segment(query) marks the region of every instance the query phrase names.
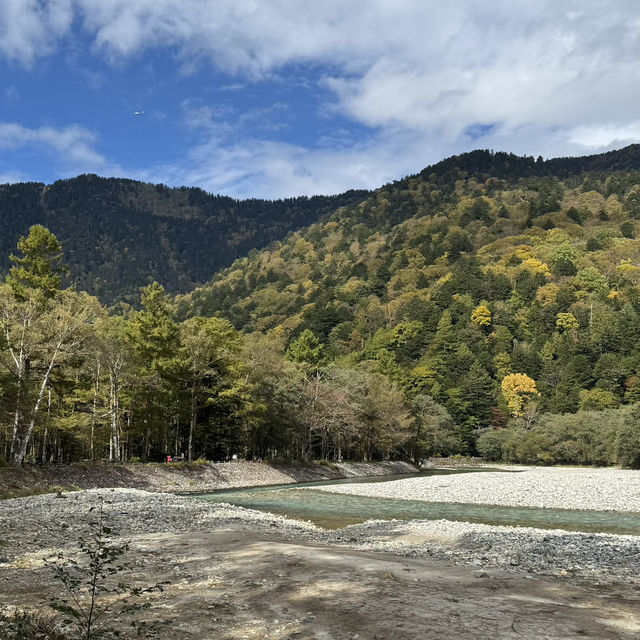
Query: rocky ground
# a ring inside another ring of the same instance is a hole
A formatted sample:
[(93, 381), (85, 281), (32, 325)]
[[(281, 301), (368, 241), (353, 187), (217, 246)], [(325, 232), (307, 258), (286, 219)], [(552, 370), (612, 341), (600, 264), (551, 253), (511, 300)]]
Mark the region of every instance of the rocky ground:
[(450, 502), (545, 508), (578, 509), (590, 510), (640, 512), (640, 471), (611, 469), (523, 467), (510, 474), (507, 482), (502, 472), (467, 475), (440, 475), (406, 479), (380, 484), (359, 484), (322, 487), (324, 491), (357, 495), (437, 502)]
[[(56, 553), (76, 558), (78, 539), (87, 535), (101, 506), (107, 523), (119, 540), (131, 541), (128, 554), (134, 567), (127, 579), (140, 586), (168, 579), (165, 591), (152, 597), (151, 619), (172, 620), (160, 636), (171, 639), (312, 638), (318, 640), (458, 638), (635, 638), (640, 637), (640, 537), (491, 526), (447, 521), (372, 521), (333, 531), (320, 530), (312, 524), (188, 497), (128, 488), (116, 488), (43, 495), (0, 501), (0, 606), (38, 606), (47, 596), (61, 592), (43, 560)], [(596, 502), (604, 495), (626, 499), (610, 503), (624, 510), (637, 497), (635, 472), (547, 469), (515, 474), (470, 474), (418, 479), (449, 484), (450, 493), (438, 494), (453, 501), (472, 494), (487, 501), (499, 492), (489, 478), (501, 475), (501, 486), (518, 481), (521, 493), (552, 500), (564, 477), (574, 504), (583, 509), (596, 481), (609, 489), (593, 493)], [(409, 479), (375, 485), (375, 495), (403, 491), (415, 484)], [(372, 492), (374, 485), (343, 485)]]
[(229, 463), (175, 463), (141, 464), (81, 463), (70, 465), (52, 465), (46, 466), (26, 465), (22, 467), (0, 467), (0, 498), (17, 497), (39, 493), (97, 488), (134, 488), (157, 492), (182, 493), (198, 493), (228, 488), (284, 484), (351, 477), (409, 473), (417, 471), (415, 467), (405, 462), (300, 464), (296, 465), (273, 465), (257, 462), (236, 461)]

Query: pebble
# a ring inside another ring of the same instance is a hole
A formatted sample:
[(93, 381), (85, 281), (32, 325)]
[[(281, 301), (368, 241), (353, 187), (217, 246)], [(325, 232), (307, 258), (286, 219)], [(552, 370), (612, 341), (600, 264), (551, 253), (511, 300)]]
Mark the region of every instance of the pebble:
[(465, 473), (448, 476), (444, 484), (441, 475), (402, 479), (383, 483), (367, 483), (328, 485), (311, 489), (334, 493), (435, 502), (447, 502), (529, 507), (634, 512), (640, 512), (640, 471), (632, 470), (581, 468), (555, 468), (524, 467), (523, 470), (508, 473), (496, 472)]
[[(73, 500), (59, 500), (52, 494), (0, 501), (0, 528), (4, 542), (1, 561), (12, 562), (24, 553), (48, 548), (67, 547), (88, 531), (90, 521), (95, 520), (96, 506), (102, 504), (107, 524), (124, 539), (140, 534), (210, 531), (229, 526), (257, 532), (276, 524), (281, 538), (297, 542), (305, 541), (350, 547), (362, 550), (391, 552), (411, 558), (432, 558), (454, 564), (476, 566), (479, 570), (495, 567), (531, 575), (584, 576), (605, 581), (625, 580), (640, 583), (640, 536), (582, 533), (521, 527), (496, 526), (443, 520), (386, 521), (374, 520), (333, 531), (325, 531), (309, 523), (225, 504), (205, 502), (191, 497), (153, 493), (136, 489), (94, 489), (68, 494)], [(474, 479), (486, 474), (467, 474)], [(379, 488), (396, 482), (377, 484)]]

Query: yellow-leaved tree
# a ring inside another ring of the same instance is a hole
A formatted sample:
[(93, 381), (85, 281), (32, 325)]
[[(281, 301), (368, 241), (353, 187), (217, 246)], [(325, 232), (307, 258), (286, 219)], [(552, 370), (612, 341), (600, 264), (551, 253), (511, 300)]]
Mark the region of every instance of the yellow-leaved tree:
[(572, 313), (557, 313), (556, 326), (559, 331), (563, 333), (568, 333), (578, 331), (580, 324)]
[(535, 380), (527, 375), (522, 373), (515, 373), (507, 375), (503, 378), (501, 386), (503, 395), (512, 414), (517, 417), (524, 415), (524, 407), (525, 401), (540, 395), (537, 389)]
[(475, 308), (472, 312), (471, 317), (472, 322), (473, 322), (479, 326), (484, 327), (488, 326), (492, 323), (491, 313), (489, 309), (486, 305), (481, 304)]

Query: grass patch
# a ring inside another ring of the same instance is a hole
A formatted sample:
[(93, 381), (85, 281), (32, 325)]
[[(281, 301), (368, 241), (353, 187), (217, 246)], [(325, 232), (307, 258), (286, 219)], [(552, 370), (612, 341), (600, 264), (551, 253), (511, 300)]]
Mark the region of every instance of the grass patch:
[(339, 472), (340, 470), (338, 466), (334, 463), (328, 460), (316, 460), (312, 463), (318, 466), (323, 467), (329, 469), (333, 471)]

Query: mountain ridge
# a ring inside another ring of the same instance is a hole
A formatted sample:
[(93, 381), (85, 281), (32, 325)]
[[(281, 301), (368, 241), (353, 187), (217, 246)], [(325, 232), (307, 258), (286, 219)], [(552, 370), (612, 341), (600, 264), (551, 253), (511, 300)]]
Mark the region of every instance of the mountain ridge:
[[(196, 187), (170, 187), (123, 178), (102, 178), (91, 173), (47, 184), (31, 182), (0, 185), (0, 272), (6, 273), (10, 265), (7, 257), (21, 235), (25, 235), (32, 224), (43, 224), (52, 230), (62, 243), (71, 267), (69, 280), (109, 304), (122, 301), (136, 304), (141, 287), (153, 280), (161, 282), (171, 294), (186, 293), (210, 280), (215, 274), (254, 249), (261, 249), (347, 207), (360, 205), (374, 194), (396, 189), (417, 180), (435, 180), (439, 189), (452, 194), (457, 180), (465, 178), (512, 180), (549, 176), (565, 178), (589, 172), (616, 172), (640, 169), (640, 145), (631, 145), (622, 149), (589, 156), (544, 159), (486, 150), (477, 150), (446, 158), (413, 174), (386, 184), (374, 190), (351, 190), (335, 195), (266, 200), (254, 198), (239, 200), (226, 196), (210, 194)], [(390, 213), (386, 224), (396, 224), (407, 217), (407, 212), (395, 207)]]

